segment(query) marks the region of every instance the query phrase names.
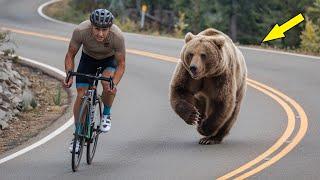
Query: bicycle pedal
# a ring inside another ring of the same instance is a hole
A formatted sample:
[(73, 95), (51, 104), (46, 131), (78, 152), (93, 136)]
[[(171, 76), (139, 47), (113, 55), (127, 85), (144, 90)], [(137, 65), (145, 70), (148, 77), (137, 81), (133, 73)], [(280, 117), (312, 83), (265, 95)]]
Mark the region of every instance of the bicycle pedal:
[[(78, 151), (79, 152), (74, 153), (76, 154), (79, 154), (80, 152), (80, 147)], [(72, 152), (73, 154), (73, 151)]]

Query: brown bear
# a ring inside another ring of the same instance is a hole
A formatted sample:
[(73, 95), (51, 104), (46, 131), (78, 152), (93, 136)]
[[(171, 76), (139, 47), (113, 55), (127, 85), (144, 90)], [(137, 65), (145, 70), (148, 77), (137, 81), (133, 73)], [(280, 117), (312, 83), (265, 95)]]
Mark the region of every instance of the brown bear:
[(185, 43), (181, 51), (181, 61), (178, 62), (171, 81), (170, 88), (170, 102), (173, 109), (188, 125), (197, 125), (198, 132), (205, 137), (200, 139), (199, 144), (219, 144), (228, 133), (237, 118), (242, 100), (246, 90), (247, 69), (243, 55), (228, 36), (221, 32), (213, 28), (209, 28), (195, 35), (189, 32), (185, 37)]

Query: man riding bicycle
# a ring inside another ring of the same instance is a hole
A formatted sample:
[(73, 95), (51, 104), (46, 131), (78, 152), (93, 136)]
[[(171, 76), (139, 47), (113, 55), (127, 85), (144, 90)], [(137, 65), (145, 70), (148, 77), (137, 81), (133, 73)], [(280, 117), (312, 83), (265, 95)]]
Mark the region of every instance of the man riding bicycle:
[[(108, 81), (102, 81), (103, 92), (102, 93), (102, 99), (104, 106), (102, 119), (100, 129), (103, 132), (108, 132), (111, 127), (111, 107), (116, 94), (117, 89), (116, 87), (120, 81), (125, 70), (125, 49), (124, 38), (121, 30), (113, 22), (114, 17), (111, 12), (105, 9), (96, 9), (90, 14), (90, 19), (83, 22), (78, 25), (73, 32), (69, 45), (68, 51), (65, 58), (65, 69), (66, 73), (74, 70), (74, 59), (82, 44), (83, 45), (81, 59), (76, 72), (94, 75), (98, 67), (102, 67), (103, 70), (102, 77), (112, 77), (114, 85), (114, 89), (111, 89)], [(89, 86), (93, 84), (93, 80), (88, 79), (81, 77), (76, 77), (77, 98), (76, 99), (73, 110), (75, 122), (79, 121), (79, 115), (81, 100)], [(70, 88), (74, 82), (72, 77), (69, 81), (64, 83), (66, 87)], [(69, 148), (72, 151), (73, 140)]]

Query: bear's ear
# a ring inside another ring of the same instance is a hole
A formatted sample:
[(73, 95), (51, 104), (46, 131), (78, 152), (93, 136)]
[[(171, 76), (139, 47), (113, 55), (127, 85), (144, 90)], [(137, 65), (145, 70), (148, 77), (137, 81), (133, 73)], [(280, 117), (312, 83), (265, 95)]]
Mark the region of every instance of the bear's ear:
[(220, 36), (216, 36), (214, 37), (210, 37), (209, 40), (210, 41), (217, 45), (220, 49), (222, 48), (224, 44), (226, 39), (224, 38), (226, 37)]
[(209, 36), (213, 36), (221, 34), (218, 30), (211, 28), (209, 28), (199, 33), (199, 35)]
[(190, 32), (188, 32), (185, 36), (185, 43), (189, 42), (191, 40), (196, 36), (194, 35)]

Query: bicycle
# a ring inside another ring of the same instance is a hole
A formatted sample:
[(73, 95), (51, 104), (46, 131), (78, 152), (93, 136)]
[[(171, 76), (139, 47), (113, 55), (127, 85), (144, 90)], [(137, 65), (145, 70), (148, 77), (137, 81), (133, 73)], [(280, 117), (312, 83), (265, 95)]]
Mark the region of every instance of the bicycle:
[[(76, 124), (76, 130), (74, 134), (73, 146), (72, 155), (72, 168), (73, 172), (77, 171), (80, 163), (84, 147), (86, 142), (87, 149), (86, 158), (87, 164), (91, 164), (96, 151), (99, 136), (100, 132), (101, 134), (100, 127), (102, 116), (102, 101), (100, 96), (97, 96), (98, 92), (97, 91), (97, 87), (99, 80), (108, 81), (112, 90), (114, 86), (112, 78), (113, 77), (107, 78), (101, 76), (102, 72), (100, 66), (97, 71), (95, 76), (87, 74), (80, 73), (69, 71), (66, 78), (66, 82), (69, 82), (70, 77), (75, 76), (80, 76), (94, 80), (93, 85), (90, 85), (84, 96), (83, 95), (79, 113), (79, 121), (75, 120)], [(78, 141), (80, 142), (80, 146), (78, 152), (76, 152), (76, 142)], [(95, 110), (96, 110), (98, 110), (98, 117)], [(98, 104), (98, 109), (95, 108)]]

